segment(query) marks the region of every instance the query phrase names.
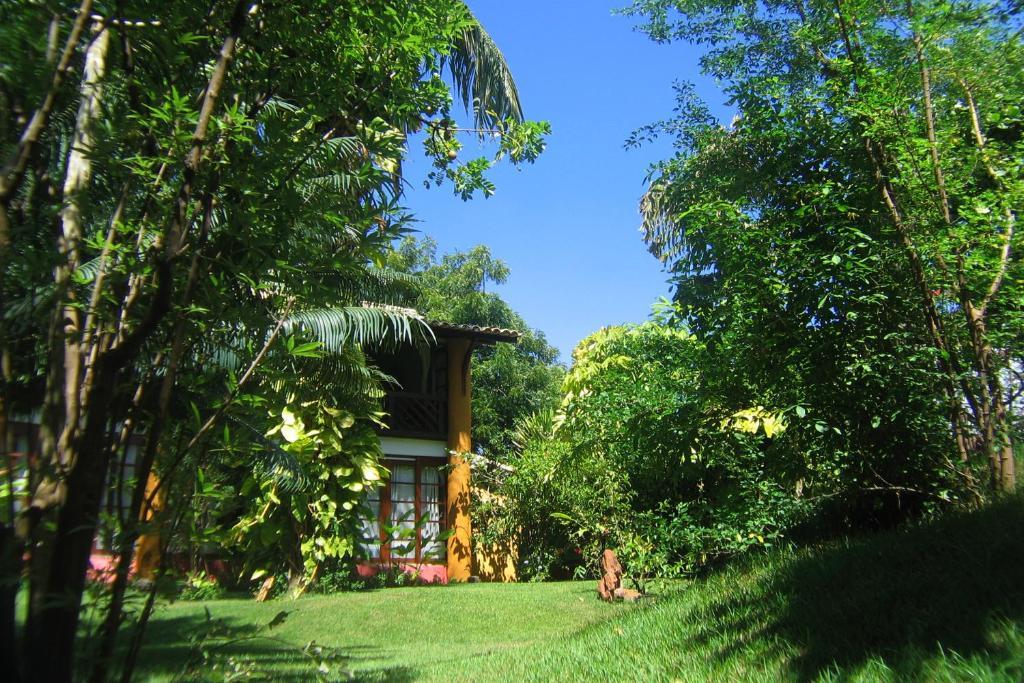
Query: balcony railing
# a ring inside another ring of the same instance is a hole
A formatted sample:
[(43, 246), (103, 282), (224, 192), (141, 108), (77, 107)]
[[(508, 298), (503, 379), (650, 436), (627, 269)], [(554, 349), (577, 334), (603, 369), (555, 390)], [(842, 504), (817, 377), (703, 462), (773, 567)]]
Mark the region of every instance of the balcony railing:
[(386, 433), (388, 435), (424, 438), (445, 439), (447, 435), (447, 401), (434, 395), (396, 391), (387, 393), (385, 401), (385, 409), (390, 416), (386, 420), (390, 428)]

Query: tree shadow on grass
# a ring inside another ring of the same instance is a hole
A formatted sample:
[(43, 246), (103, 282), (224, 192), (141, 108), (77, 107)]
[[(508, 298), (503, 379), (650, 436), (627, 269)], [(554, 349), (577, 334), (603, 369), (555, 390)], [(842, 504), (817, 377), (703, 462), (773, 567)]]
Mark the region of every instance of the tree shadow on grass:
[(766, 658), (786, 657), (791, 674), (799, 680), (812, 680), (824, 676), (845, 677), (881, 662), (902, 680), (928, 677), (927, 660), (946, 655), (980, 662), (982, 669), (1024, 679), (1024, 652), (1019, 638), (1008, 644), (997, 635), (1001, 626), (1024, 630), (1024, 498), (1016, 497), (976, 512), (950, 516), (936, 522), (903, 531), (855, 540), (773, 564), (757, 587), (737, 586), (728, 599), (711, 606), (708, 616), (716, 622), (715, 634), (698, 637), (691, 645), (707, 647), (715, 659), (725, 662), (742, 652)]
[[(405, 683), (415, 679), (415, 670), (400, 666), (383, 667), (352, 671), (369, 663), (379, 664), (387, 658), (388, 652), (375, 647), (354, 645), (337, 648), (322, 647), (319, 652), (307, 651), (307, 644), (289, 641), (279, 637), (265, 626), (230, 617), (208, 619), (205, 614), (195, 613), (155, 620), (149, 626), (134, 680), (223, 680), (227, 671), (249, 669), (257, 679), (290, 682), (318, 680), (318, 673), (328, 680), (378, 681), (392, 683)], [(322, 662), (327, 671), (319, 669)]]

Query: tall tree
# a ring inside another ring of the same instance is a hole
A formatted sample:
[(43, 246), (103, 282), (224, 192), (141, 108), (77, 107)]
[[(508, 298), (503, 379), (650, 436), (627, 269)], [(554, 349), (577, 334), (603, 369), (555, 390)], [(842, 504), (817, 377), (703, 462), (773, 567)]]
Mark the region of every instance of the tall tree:
[[(781, 390), (786, 372), (833, 368), (834, 386), (853, 382), (848, 393), (861, 407), (846, 420), (867, 421), (876, 429), (905, 409), (871, 413), (872, 397), (901, 396), (898, 386), (911, 387), (921, 406), (931, 397), (945, 415), (951, 458), (948, 465), (976, 495), (974, 471), (983, 466), (993, 489), (1009, 491), (1015, 484), (1012, 432), (1002, 383), (1009, 358), (1016, 357), (1021, 325), (1021, 266), (1016, 218), (1024, 199), (1021, 169), (1022, 47), (1017, 4), (976, 0), (939, 1), (783, 0), (769, 2), (638, 0), (627, 12), (649, 20), (642, 28), (658, 41), (685, 39), (706, 46), (702, 70), (721, 80), (739, 114), (729, 127), (720, 126), (684, 87), (677, 120), (640, 132), (675, 134), (679, 154), (655, 169), (643, 204), (645, 239), (675, 276), (688, 323), (710, 344), (729, 344), (738, 367), (760, 369)], [(920, 452), (918, 445), (892, 440), (879, 433), (891, 453)], [(914, 426), (923, 447), (935, 430)]]

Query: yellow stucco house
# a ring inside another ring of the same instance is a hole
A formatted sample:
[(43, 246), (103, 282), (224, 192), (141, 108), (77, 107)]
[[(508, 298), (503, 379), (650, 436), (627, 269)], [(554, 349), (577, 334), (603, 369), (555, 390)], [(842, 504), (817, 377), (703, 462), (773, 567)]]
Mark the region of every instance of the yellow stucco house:
[[(492, 581), (515, 581), (515, 549), (473, 546), (471, 466), (463, 455), (472, 452), (471, 363), (474, 348), (499, 342), (517, 343), (520, 334), (514, 330), (431, 321), (429, 325), (436, 341), (430, 345), (408, 345), (391, 354), (375, 353), (373, 361), (399, 384), (387, 389), (385, 404), (389, 429), (379, 431), (385, 464), (391, 475), (382, 487), (369, 493), (366, 503), (373, 516), (363, 520), (363, 554), (366, 559), (359, 567), (361, 573), (372, 574), (382, 566), (401, 567), (428, 582), (468, 581), (472, 577)], [(159, 536), (153, 533), (139, 538), (135, 569), (140, 576), (151, 577), (159, 561)], [(93, 565), (98, 572), (108, 571), (111, 559), (99, 533), (93, 551)], [(395, 541), (395, 528), (405, 529), (400, 543)]]
[[(383, 564), (415, 570), (423, 581), (466, 581), (474, 577), (484, 580), (515, 581), (514, 554), (495, 548), (474, 547), (473, 539), (471, 466), (464, 455), (472, 451), (471, 361), (474, 348), (499, 342), (516, 343), (520, 333), (507, 329), (430, 321), (436, 344), (419, 350), (410, 346), (390, 354), (375, 354), (374, 361), (385, 372), (397, 380), (400, 387), (389, 388), (385, 404), (390, 429), (380, 431), (382, 449), (390, 477), (383, 487), (370, 493), (367, 503), (373, 517), (364, 521), (364, 552), (370, 560), (361, 569), (368, 572)], [(404, 529), (399, 543), (396, 529)]]

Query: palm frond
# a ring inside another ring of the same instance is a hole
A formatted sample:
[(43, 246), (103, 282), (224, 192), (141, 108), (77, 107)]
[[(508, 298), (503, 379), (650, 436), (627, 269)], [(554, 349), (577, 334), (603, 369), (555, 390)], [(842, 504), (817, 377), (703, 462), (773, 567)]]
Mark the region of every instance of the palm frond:
[(311, 481), (294, 455), (267, 441), (264, 448), (255, 450), (253, 454), (253, 471), (259, 478), (273, 480), (278, 489), (286, 493), (299, 493), (308, 488)]
[(202, 358), (204, 363), (210, 367), (217, 368), (233, 372), (237, 371), (243, 367), (243, 361), (238, 349), (220, 344), (199, 343), (197, 346), (200, 351), (199, 357)]
[(311, 309), (294, 313), (285, 320), (282, 330), (285, 334), (304, 333), (312, 340), (320, 342), (328, 353), (341, 353), (347, 344), (384, 348), (395, 348), (403, 344), (419, 344), (433, 339), (433, 334), (423, 317), (411, 309), (382, 306), (349, 306), (345, 307)]
[(492, 127), (496, 122), (511, 118), (516, 121), (523, 121), (523, 113), (518, 91), (510, 69), (498, 46), (474, 16), (473, 23), (452, 46), (451, 52), (444, 61), (454, 80), (455, 88), (465, 107), (474, 112), (475, 124), (480, 128)]
[(323, 285), (338, 293), (339, 300), (358, 301), (373, 301), (386, 304), (400, 304), (413, 300), (422, 290), (419, 278), (415, 275), (401, 272), (388, 268), (380, 268), (371, 266), (353, 268), (309, 271), (308, 276), (317, 279)]
[(367, 400), (374, 401), (383, 395), (382, 385), (394, 381), (391, 377), (370, 364), (361, 347), (351, 343), (338, 351), (314, 357), (301, 356), (288, 358), (288, 366), (289, 372), (285, 373), (289, 386), (305, 388), (314, 393), (325, 387), (330, 387), (330, 393), (334, 401), (356, 403)]
[[(74, 276), (79, 282), (92, 283), (98, 275), (100, 270), (101, 258), (97, 256), (79, 264), (75, 270)], [(160, 236), (157, 231), (150, 229), (144, 229), (139, 245), (141, 255), (150, 249)], [(219, 227), (223, 220), (224, 209), (218, 209), (212, 215), (212, 224), (214, 228)], [(115, 265), (114, 261), (107, 263), (108, 272)]]
[(322, 169), (340, 160), (366, 159), (367, 155), (366, 146), (355, 136), (340, 136), (324, 140), (312, 155), (307, 163), (313, 168)]
[(13, 328), (24, 328), (29, 327), (36, 322), (41, 314), (53, 305), (55, 286), (52, 282), (37, 285), (32, 284), (20, 292), (7, 298), (0, 307), (0, 318), (7, 325)]
[(299, 111), (299, 107), (289, 101), (276, 97), (271, 97), (262, 107), (259, 118), (262, 120), (267, 120), (273, 118), (279, 118)]
[(519, 418), (514, 425), (512, 436), (513, 443), (517, 450), (521, 452), (531, 444), (549, 442), (556, 438), (557, 431), (564, 421), (564, 415), (552, 408), (547, 408)]
[(301, 464), (292, 453), (286, 451), (265, 436), (256, 428), (235, 416), (229, 416), (232, 421), (244, 428), (261, 447), (253, 450), (251, 462), (254, 474), (259, 478), (273, 480), (278, 489), (286, 493), (298, 493), (308, 488), (311, 483)]

